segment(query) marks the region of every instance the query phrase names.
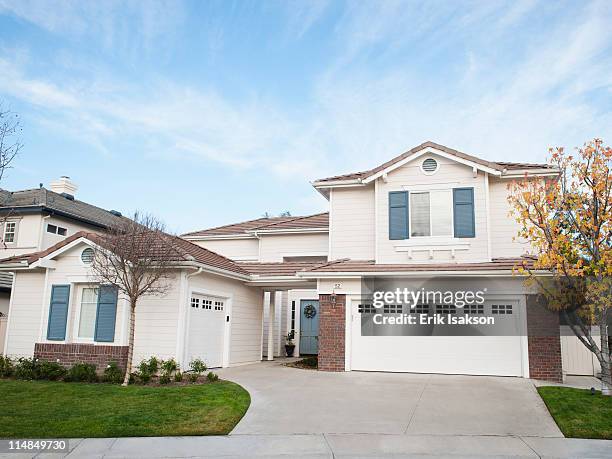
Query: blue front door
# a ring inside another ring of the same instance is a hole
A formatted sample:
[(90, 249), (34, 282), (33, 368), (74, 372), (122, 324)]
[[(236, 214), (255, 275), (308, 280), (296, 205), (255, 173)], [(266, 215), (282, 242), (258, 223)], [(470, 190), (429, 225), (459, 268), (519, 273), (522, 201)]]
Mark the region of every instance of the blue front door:
[(319, 320), (319, 300), (300, 300), (300, 307), (301, 314), (300, 319), (300, 354), (318, 354), (318, 342)]

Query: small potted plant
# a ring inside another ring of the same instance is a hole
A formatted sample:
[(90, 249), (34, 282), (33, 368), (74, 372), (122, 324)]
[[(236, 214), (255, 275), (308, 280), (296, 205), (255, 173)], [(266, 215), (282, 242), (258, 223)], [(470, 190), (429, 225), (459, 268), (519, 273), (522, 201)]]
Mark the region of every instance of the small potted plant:
[(287, 334), (286, 339), (285, 349), (287, 357), (293, 357), (295, 346), (294, 342), (293, 344), (293, 340), (295, 337), (295, 331), (292, 330)]

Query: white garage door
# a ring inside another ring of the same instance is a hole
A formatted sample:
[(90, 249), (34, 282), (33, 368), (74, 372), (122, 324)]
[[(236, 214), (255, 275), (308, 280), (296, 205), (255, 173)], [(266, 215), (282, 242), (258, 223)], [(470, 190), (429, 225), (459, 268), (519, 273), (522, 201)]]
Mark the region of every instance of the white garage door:
[[(522, 319), (518, 301), (506, 301), (500, 302), (490, 302), (484, 304), (485, 315), (490, 314), (516, 328), (517, 332), (511, 336), (362, 336), (360, 305), (359, 301), (352, 301), (351, 370), (453, 374), (481, 375), (522, 376), (522, 339), (518, 330), (523, 330), (519, 325)], [(431, 309), (435, 310), (435, 306), (421, 305), (421, 313)], [(456, 308), (455, 314), (465, 314), (461, 308)]]
[(187, 361), (189, 362), (196, 358), (202, 359), (210, 368), (221, 367), (223, 362), (224, 329), (225, 325), (225, 300), (222, 298), (211, 297), (193, 294), (190, 300), (189, 317), (189, 328), (187, 354)]

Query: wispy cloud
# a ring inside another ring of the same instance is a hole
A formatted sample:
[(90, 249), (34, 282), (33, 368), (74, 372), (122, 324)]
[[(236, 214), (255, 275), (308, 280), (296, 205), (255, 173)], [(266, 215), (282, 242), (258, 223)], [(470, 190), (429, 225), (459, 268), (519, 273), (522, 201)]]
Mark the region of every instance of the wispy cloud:
[[(599, 105), (592, 91), (612, 88), (611, 9), (608, 2), (595, 2), (571, 15), (561, 15), (545, 28), (523, 36), (516, 35), (516, 27), (530, 27), (535, 14), (560, 14), (530, 0), (518, 2), (477, 2), (460, 5), (454, 2), (350, 2), (332, 30), (328, 50), (333, 50), (332, 65), (320, 68), (310, 77), (311, 85), (297, 88), (305, 101), (299, 109), (261, 94), (254, 86), (250, 95), (242, 98), (204, 82), (198, 85), (161, 76), (153, 81), (131, 82), (118, 76), (101, 78), (93, 71), (80, 79), (34, 74), (27, 59), (0, 55), (0, 92), (35, 106), (38, 121), (56, 133), (87, 142), (105, 154), (112, 154), (112, 145), (128, 137), (143, 153), (209, 161), (240, 171), (261, 170), (287, 179), (312, 179), (322, 175), (370, 167), (428, 138), (492, 159), (540, 160), (551, 144), (577, 145), (592, 135), (612, 136), (610, 109)], [(123, 16), (116, 11), (116, 3), (63, 3), (49, 16), (29, 4), (0, 2), (0, 7), (55, 33), (90, 34), (89, 23), (94, 15), (101, 19), (95, 33), (109, 32), (108, 46), (114, 46), (121, 35)], [(330, 5), (323, 2), (291, 4), (287, 23), (299, 41), (322, 19)], [(141, 42), (155, 41), (174, 23), (166, 17), (163, 1), (138, 10)], [(208, 32), (223, 38), (222, 27)]]
[(135, 53), (153, 51), (153, 45), (160, 45), (167, 41), (184, 18), (183, 3), (179, 0), (149, 0), (145, 2), (114, 0), (95, 1), (75, 0), (0, 0), (0, 14), (11, 14), (20, 19), (26, 21), (53, 33), (73, 37), (82, 38), (86, 37), (109, 51)]

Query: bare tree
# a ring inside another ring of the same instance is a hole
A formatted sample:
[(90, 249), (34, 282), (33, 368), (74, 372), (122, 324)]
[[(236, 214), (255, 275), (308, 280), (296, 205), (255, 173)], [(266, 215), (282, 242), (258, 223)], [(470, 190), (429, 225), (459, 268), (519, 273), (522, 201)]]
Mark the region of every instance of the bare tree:
[(0, 180), (1, 180), (6, 170), (11, 167), (11, 164), (21, 149), (22, 145), (19, 140), (18, 136), (22, 129), (18, 115), (4, 108), (1, 102), (0, 104)]
[[(11, 168), (11, 164), (21, 149), (22, 145), (19, 139), (19, 135), (22, 130), (18, 115), (4, 108), (0, 101), (0, 181), (1, 181), (7, 169)], [(0, 219), (0, 227), (3, 228), (10, 215), (10, 212), (2, 215)], [(0, 231), (0, 240), (2, 247), (6, 248), (6, 244), (4, 240), (4, 231)], [(0, 202), (1, 206), (5, 202)]]
[(140, 298), (147, 296), (162, 296), (168, 291), (176, 263), (181, 254), (173, 242), (173, 237), (164, 232), (164, 225), (154, 217), (136, 212), (132, 219), (124, 218), (122, 223), (112, 227), (106, 232), (95, 238), (98, 246), (94, 253), (92, 268), (94, 275), (101, 284), (109, 284), (113, 286), (129, 300), (130, 309), (129, 336), (127, 364), (123, 385), (127, 386), (133, 359), (135, 320), (135, 311)]

